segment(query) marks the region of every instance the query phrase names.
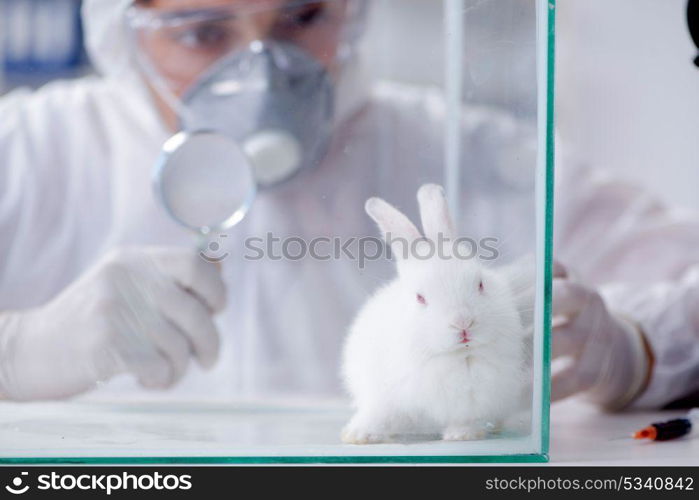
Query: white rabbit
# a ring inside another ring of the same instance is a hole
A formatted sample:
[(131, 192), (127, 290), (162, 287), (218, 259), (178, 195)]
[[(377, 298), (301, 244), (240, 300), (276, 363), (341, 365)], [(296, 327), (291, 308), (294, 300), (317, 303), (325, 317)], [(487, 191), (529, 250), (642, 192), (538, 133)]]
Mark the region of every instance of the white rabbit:
[[(453, 229), (443, 189), (436, 185), (425, 185), (417, 192), (425, 238), (405, 215), (382, 199), (372, 198), (367, 201), (366, 210), (382, 231), (397, 261), (398, 277), (375, 293), (359, 312), (351, 328), (344, 347), (342, 373), (346, 387), (353, 399), (356, 412), (341, 434), (344, 443), (363, 444), (389, 441), (398, 436), (440, 434), (444, 440), (469, 440), (485, 438), (487, 426), (499, 426), (504, 418), (517, 409), (527, 374), (525, 351), (526, 333), (507, 273), (487, 268), (473, 258), (467, 259), (446, 254), (424, 259), (429, 243), (452, 237)], [(414, 244), (415, 253), (405, 252), (405, 243)]]

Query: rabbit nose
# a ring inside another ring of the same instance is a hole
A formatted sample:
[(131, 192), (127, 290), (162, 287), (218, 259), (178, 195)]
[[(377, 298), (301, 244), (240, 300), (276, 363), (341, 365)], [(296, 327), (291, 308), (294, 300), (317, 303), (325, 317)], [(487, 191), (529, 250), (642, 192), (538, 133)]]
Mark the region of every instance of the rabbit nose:
[(473, 327), (474, 321), (473, 319), (468, 319), (461, 315), (455, 322), (451, 324), (452, 328), (458, 331), (459, 344), (465, 344), (471, 341), (471, 336), (470, 329)]

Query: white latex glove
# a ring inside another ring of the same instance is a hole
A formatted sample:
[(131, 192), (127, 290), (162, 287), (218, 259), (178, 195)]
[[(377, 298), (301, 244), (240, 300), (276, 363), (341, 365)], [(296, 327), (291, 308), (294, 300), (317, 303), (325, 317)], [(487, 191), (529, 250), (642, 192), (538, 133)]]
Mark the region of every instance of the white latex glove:
[(570, 364), (552, 375), (552, 400), (559, 400), (583, 391), (591, 401), (607, 409), (613, 410), (625, 407), (641, 392), (648, 377), (650, 359), (640, 330), (631, 322), (609, 311), (599, 293), (571, 279), (559, 263), (554, 268), (553, 297), (553, 359), (567, 357)]
[(194, 356), (202, 367), (207, 368), (214, 364), (219, 350), (219, 335), (212, 319), (213, 313), (222, 309), (226, 302), (224, 285), (218, 267), (204, 261), (193, 250), (132, 248), (111, 253), (49, 303), (37, 309), (0, 314), (0, 397), (18, 400), (55, 399), (78, 394), (120, 373), (133, 373), (144, 387), (164, 388), (172, 385), (185, 373), (189, 358)]

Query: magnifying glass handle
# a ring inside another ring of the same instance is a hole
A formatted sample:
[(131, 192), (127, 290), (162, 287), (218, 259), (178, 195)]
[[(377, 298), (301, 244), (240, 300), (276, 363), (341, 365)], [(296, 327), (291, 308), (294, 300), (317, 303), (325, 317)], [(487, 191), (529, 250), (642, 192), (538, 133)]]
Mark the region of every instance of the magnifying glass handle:
[(200, 253), (204, 253), (209, 250), (210, 238), (211, 233), (204, 232), (200, 231), (195, 233), (195, 240), (197, 249)]

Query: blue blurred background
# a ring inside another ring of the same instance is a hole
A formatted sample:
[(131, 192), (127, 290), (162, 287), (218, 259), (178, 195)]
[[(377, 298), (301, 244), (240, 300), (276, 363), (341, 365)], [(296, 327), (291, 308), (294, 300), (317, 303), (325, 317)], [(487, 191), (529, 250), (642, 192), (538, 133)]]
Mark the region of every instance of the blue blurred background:
[(0, 61), (2, 65), (0, 80), (0, 93), (14, 87), (26, 85), (36, 87), (52, 79), (78, 76), (87, 70), (87, 62), (84, 51), (79, 12), (81, 0), (0, 0)]

